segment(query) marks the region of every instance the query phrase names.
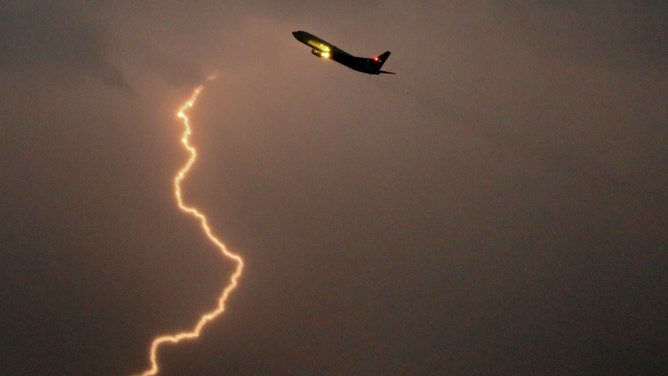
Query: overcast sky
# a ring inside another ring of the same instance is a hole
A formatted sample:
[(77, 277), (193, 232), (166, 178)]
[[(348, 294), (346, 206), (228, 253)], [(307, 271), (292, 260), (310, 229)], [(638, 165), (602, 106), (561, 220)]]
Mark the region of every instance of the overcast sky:
[[(462, 2), (432, 1), (238, 1), (4, 1), (0, 11), (0, 375), (129, 375), (148, 367), (148, 346), (154, 336), (192, 327), (202, 312), (211, 310), (235, 266), (206, 241), (196, 222), (176, 209), (171, 179), (187, 157), (179, 143), (181, 128), (175, 110), (208, 75), (218, 71), (218, 78), (208, 83), (190, 117), (200, 158), (184, 184), (185, 201), (204, 210), (219, 237), (246, 260), (246, 270), (222, 317), (208, 326), (199, 340), (161, 349), (161, 375), (666, 375), (668, 339), (668, 8), (664, 1), (484, 1)], [(393, 53), (383, 68), (398, 75), (370, 76), (316, 57), (290, 33), (305, 29), (355, 55), (371, 57), (389, 49)]]

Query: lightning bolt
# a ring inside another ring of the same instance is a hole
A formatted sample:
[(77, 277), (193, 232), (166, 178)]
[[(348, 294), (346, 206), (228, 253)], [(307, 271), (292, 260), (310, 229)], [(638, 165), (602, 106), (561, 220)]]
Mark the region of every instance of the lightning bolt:
[[(240, 256), (228, 250), (224, 243), (213, 234), (207, 218), (199, 209), (185, 204), (183, 200), (181, 184), (197, 159), (197, 149), (189, 142), (192, 131), (187, 113), (195, 104), (197, 99), (204, 88), (203, 83), (194, 90), (189, 99), (180, 106), (177, 112), (177, 116), (182, 122), (184, 130), (181, 139), (182, 146), (189, 154), (189, 158), (176, 174), (173, 181), (175, 199), (180, 210), (198, 220), (205, 235), (219, 250), (222, 255), (236, 263), (235, 271), (230, 277), (229, 282), (220, 295), (216, 308), (209, 312), (202, 315), (192, 330), (184, 332), (156, 337), (152, 342), (150, 349), (150, 357), (151, 367), (142, 373), (136, 375), (147, 376), (156, 375), (159, 371), (157, 356), (158, 351), (161, 346), (168, 343), (176, 344), (184, 340), (190, 340), (198, 338), (202, 330), (207, 324), (223, 314), (228, 297), (238, 285), (238, 280), (242, 274), (244, 263)], [(216, 75), (207, 78), (207, 82), (215, 79)]]

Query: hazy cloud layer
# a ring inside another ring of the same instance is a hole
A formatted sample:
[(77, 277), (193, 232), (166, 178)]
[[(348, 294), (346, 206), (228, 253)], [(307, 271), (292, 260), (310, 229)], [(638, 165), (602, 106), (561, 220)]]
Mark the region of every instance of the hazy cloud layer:
[[(219, 72), (218, 80), (208, 83), (191, 116), (200, 157), (183, 187), (188, 202), (205, 209), (217, 234), (247, 260), (247, 269), (224, 317), (210, 326), (199, 341), (162, 351), (163, 376), (203, 374), (254, 375), (516, 375), (665, 374), (667, 261), (668, 175), (668, 77), (666, 70), (666, 10), (662, 2), (548, 2), (544, 1), (416, 2), (282, 2), (156, 1), (16, 2), (0, 7), (0, 180), (0, 302), (0, 375), (126, 375), (146, 367), (149, 340), (155, 335), (189, 327), (201, 312), (211, 308), (232, 267), (202, 237), (196, 223), (176, 210), (172, 193), (172, 175), (185, 160), (175, 110), (207, 74)], [(305, 29), (356, 55), (393, 51), (384, 68), (399, 74), (377, 77), (360, 74), (334, 62), (317, 59), (290, 34)]]
[(107, 30), (91, 18), (85, 2), (27, 1), (23, 2), (12, 2), (3, 6), (0, 27), (0, 67), (10, 71), (19, 72), (29, 79), (42, 79), (52, 77), (65, 81), (78, 80), (86, 76), (91, 76), (113, 86), (122, 87), (128, 86), (122, 74), (112, 61), (109, 49), (110, 40)]

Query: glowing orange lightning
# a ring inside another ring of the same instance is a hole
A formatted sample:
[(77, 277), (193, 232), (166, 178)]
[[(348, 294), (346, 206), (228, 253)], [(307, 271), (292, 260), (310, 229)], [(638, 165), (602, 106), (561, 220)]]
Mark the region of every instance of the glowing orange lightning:
[[(177, 117), (182, 120), (184, 128), (181, 141), (185, 150), (191, 155), (187, 161), (174, 177), (174, 194), (180, 210), (198, 219), (205, 234), (219, 249), (222, 255), (236, 262), (236, 269), (230, 278), (230, 282), (224, 289), (218, 300), (218, 304), (215, 309), (203, 315), (191, 331), (157, 337), (152, 342), (150, 352), (151, 369), (137, 375), (145, 376), (156, 375), (159, 370), (157, 359), (157, 352), (161, 345), (168, 343), (176, 344), (181, 341), (197, 338), (206, 324), (220, 316), (225, 310), (225, 304), (231, 292), (236, 288), (244, 266), (243, 259), (238, 255), (229, 251), (225, 245), (213, 234), (206, 216), (196, 208), (184, 204), (182, 197), (181, 183), (197, 159), (197, 149), (189, 143), (189, 139), (192, 133), (188, 117), (185, 112), (192, 108), (204, 87), (203, 84), (196, 88), (189, 99), (178, 109)], [(215, 79), (214, 75), (207, 80)]]

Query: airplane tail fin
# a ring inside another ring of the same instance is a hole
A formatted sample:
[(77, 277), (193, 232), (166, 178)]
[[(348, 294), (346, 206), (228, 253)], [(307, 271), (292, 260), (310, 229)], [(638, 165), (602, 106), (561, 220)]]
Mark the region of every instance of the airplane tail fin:
[(379, 62), (379, 69), (383, 65), (390, 55), (392, 53), (389, 51), (387, 51), (373, 59)]
[(379, 74), (382, 73), (391, 74), (395, 74), (394, 72), (390, 72), (381, 70), (380, 69), (385, 62), (391, 54), (390, 51), (386, 51), (386, 52), (373, 58), (374, 61), (377, 65), (378, 73), (375, 74)]

